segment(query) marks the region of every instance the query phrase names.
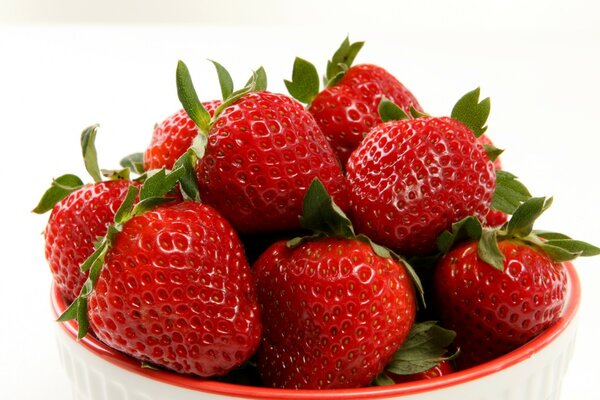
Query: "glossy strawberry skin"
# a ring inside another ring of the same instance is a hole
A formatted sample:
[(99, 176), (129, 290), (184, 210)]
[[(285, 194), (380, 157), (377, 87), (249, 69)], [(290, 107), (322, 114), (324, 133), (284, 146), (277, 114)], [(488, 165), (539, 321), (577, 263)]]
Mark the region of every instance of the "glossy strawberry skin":
[(194, 374), (205, 377), (224, 374), (245, 362), (258, 347), (261, 330), (260, 317), (251, 273), (238, 237), (226, 220), (210, 207), (195, 202), (183, 202), (178, 204), (162, 206), (133, 218), (125, 224), (106, 256), (104, 265), (96, 286), (88, 301), (88, 310), (91, 327), (99, 339), (111, 347), (137, 358), (181, 373)]
[(454, 369), (450, 361), (446, 360), (442, 361), (436, 366), (426, 371), (419, 373), (408, 375), (400, 375), (394, 374), (388, 371), (385, 373), (396, 383), (403, 383), (416, 381), (433, 379), (439, 377), (448, 375), (456, 371)]
[(384, 69), (375, 65), (363, 64), (350, 67), (342, 79), (335, 85), (327, 88), (318, 94), (309, 106), (309, 110), (316, 120), (332, 147), (337, 156), (344, 166), (351, 153), (361, 142), (365, 134), (378, 124), (382, 122), (379, 116), (378, 109), (382, 97), (386, 97), (408, 113), (411, 106), (419, 111), (423, 111), (417, 100), (409, 90), (393, 76)]
[(287, 248), (285, 242), (277, 242), (261, 256), (254, 266), (259, 301), (263, 318), (264, 334), (258, 354), (258, 368), (265, 385), (273, 387), (304, 389), (323, 389), (360, 387), (370, 383), (404, 341), (414, 321), (416, 305), (413, 287), (404, 267), (395, 261), (376, 256), (369, 245), (357, 240), (326, 238), (302, 244), (294, 249)]
[(439, 234), (464, 217), (474, 215), (483, 218), (489, 210), (495, 187), (494, 166), (471, 131), (459, 122), (447, 117), (424, 117), (385, 123), (372, 130), (350, 158), (347, 165), (348, 193), (351, 212), (355, 229), (366, 234), (375, 241), (406, 255), (422, 255), (436, 251), (436, 240)]
[(443, 325), (458, 332), (454, 343), (462, 350), (456, 361), (460, 368), (465, 368), (494, 359), (517, 348), (533, 338), (554, 323), (560, 316), (565, 303), (568, 284), (566, 271), (563, 264), (555, 262), (542, 251), (514, 241), (499, 241), (499, 248), (505, 258), (503, 272), (492, 267), (478, 258), (476, 244), (469, 242), (458, 246), (445, 255), (438, 264), (434, 277), (434, 292), (439, 317)]
[[(193, 121), (190, 119), (185, 110), (181, 109), (155, 127), (150, 144), (144, 154), (144, 170), (148, 170), (165, 168), (172, 169), (176, 161), (192, 144), (193, 139), (198, 135), (198, 129)], [(202, 103), (209, 113), (212, 116), (217, 107), (222, 103), (218, 100), (215, 100)]]
[(52, 211), (44, 233), (45, 239), (45, 256), (49, 264), (55, 284), (66, 301), (71, 302), (77, 297), (87, 277), (87, 273), (83, 273), (80, 269), (81, 264), (94, 252), (94, 244), (98, 238), (105, 235), (109, 225), (113, 222), (115, 213), (124, 199), (131, 182), (122, 180), (116, 180), (86, 185), (70, 194), (55, 205)]
[(344, 209), (346, 185), (341, 169), (327, 141), (312, 117), (301, 104), (286, 96), (263, 91), (249, 93), (223, 111), (217, 119), (209, 133), (209, 140), (204, 157), (197, 162), (196, 171), (202, 201), (213, 206), (227, 218), (239, 233), (267, 232), (298, 229), (304, 194), (314, 178), (319, 178), (335, 201)]

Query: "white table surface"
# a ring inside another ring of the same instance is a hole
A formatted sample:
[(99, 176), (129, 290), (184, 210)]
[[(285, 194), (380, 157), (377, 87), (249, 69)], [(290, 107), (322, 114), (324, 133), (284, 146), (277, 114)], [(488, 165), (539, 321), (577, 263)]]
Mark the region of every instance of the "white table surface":
[[(507, 152), (502, 156), (505, 168), (519, 176), (536, 195), (555, 195), (554, 205), (540, 221), (539, 227), (561, 231), (600, 245), (600, 185), (598, 180), (600, 64), (599, 30), (591, 33), (563, 32), (550, 33), (493, 31), (474, 33), (453, 30), (422, 32), (412, 37), (395, 27), (358, 28), (347, 31), (282, 27), (206, 27), (46, 26), (0, 26), (0, 115), (1, 253), (0, 298), (3, 316), (0, 331), (0, 399), (70, 399), (69, 383), (59, 364), (49, 303), (50, 272), (44, 260), (42, 231), (47, 218), (29, 213), (52, 178), (69, 171), (85, 176), (79, 150), (79, 133), (91, 123), (101, 123), (97, 141), (101, 166), (116, 167), (121, 156), (144, 149), (149, 142), (153, 124), (179, 108), (173, 79), (178, 58), (187, 61), (202, 99), (210, 99), (220, 94), (209, 58), (217, 60), (230, 69), (236, 82), (244, 83), (253, 67), (266, 66), (271, 91), (285, 91), (282, 80), (291, 76), (292, 61), (296, 55), (315, 61), (321, 73), (330, 54), (349, 31), (351, 38), (367, 40), (357, 62), (374, 62), (388, 69), (411, 89), (429, 114), (446, 114), (462, 93), (481, 85), (483, 95), (493, 98), (488, 134)], [(563, 400), (597, 400), (600, 351), (597, 341), (600, 300), (600, 258), (576, 261), (583, 288), (579, 336), (574, 356), (563, 386)]]

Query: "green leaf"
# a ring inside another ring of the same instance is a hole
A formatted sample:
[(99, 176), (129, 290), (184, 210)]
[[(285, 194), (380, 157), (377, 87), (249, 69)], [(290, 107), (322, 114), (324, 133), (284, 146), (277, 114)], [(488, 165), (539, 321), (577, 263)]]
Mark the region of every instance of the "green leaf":
[(563, 248), (546, 243), (542, 243), (537, 245), (552, 259), (557, 262), (563, 262), (573, 260), (582, 254), (579, 252), (573, 252)]
[(451, 231), (444, 231), (438, 238), (437, 242), (438, 248), (442, 253), (446, 253), (452, 249), (457, 243), (467, 240), (479, 241), (481, 237), (483, 230), (481, 223), (478, 218), (472, 216), (468, 216), (452, 225)]
[(327, 65), (326, 76), (327, 86), (331, 86), (338, 82), (346, 71), (351, 65), (364, 44), (364, 42), (360, 42), (350, 43), (349, 38), (347, 36), (340, 46), (333, 55), (332, 59), (328, 61)]
[(583, 241), (571, 239), (553, 239), (545, 241), (545, 244), (561, 248), (579, 256), (593, 256), (600, 255), (600, 248), (590, 244)]
[(89, 330), (89, 322), (87, 314), (87, 297), (81, 297), (77, 303), (77, 312), (78, 332), (77, 339), (79, 340), (86, 336)]
[(265, 69), (261, 65), (255, 72), (254, 70), (252, 75), (248, 81), (245, 86), (247, 87), (251, 86), (254, 80), (254, 91), (262, 91), (267, 90), (268, 82), (266, 73)]
[(200, 197), (195, 170), (195, 166), (197, 158), (196, 153), (191, 149), (187, 151), (175, 162), (174, 167), (176, 169), (183, 168), (183, 173), (179, 180), (181, 187), (181, 191), (184, 198), (190, 200), (200, 202)]
[(517, 208), (508, 223), (507, 230), (508, 234), (523, 238), (529, 235), (532, 231), (535, 220), (546, 210), (549, 208), (552, 203), (552, 198), (535, 197), (527, 200)]
[(127, 193), (123, 201), (117, 210), (114, 217), (114, 222), (118, 224), (122, 224), (130, 218), (131, 211), (132, 209), (139, 191), (138, 187), (131, 185), (128, 189)]
[(216, 69), (220, 85), (223, 100), (227, 99), (230, 96), (234, 89), (234, 85), (231, 76), (227, 70), (219, 63), (212, 60), (208, 60), (212, 62)]
[(383, 386), (394, 385), (395, 381), (390, 378), (385, 372), (380, 372), (376, 377), (373, 383), (373, 385), (378, 386)]
[(313, 64), (301, 58), (297, 57), (294, 62), (292, 77), (292, 81), (285, 80), (284, 82), (291, 96), (303, 103), (310, 104), (319, 92), (319, 78), (317, 70)]
[(159, 206), (173, 201), (175, 200), (175, 198), (165, 197), (150, 197), (142, 200), (135, 206), (132, 212), (132, 216), (138, 216)]
[(203, 106), (198, 97), (191, 78), (188, 68), (183, 61), (179, 61), (176, 72), (176, 80), (178, 97), (183, 107), (186, 111), (188, 115), (195, 123), (198, 127), (201, 133), (207, 134), (210, 128), (211, 121), (211, 117), (209, 113)]
[(383, 122), (403, 120), (404, 119), (409, 119), (409, 117), (404, 110), (388, 99), (383, 97), (379, 104), (378, 110), (380, 117)]
[(312, 182), (305, 195), (303, 205), (303, 214), (300, 219), (300, 223), (304, 228), (331, 236), (337, 236), (351, 238), (355, 237), (354, 231), (351, 222), (341, 209), (332, 200), (322, 183), (316, 177)]
[(390, 363), (386, 366), (385, 370), (399, 375), (410, 375), (426, 371), (436, 366), (441, 362), (450, 358), (445, 356), (447, 349), (452, 343), (456, 336), (456, 332), (439, 327), (434, 320), (420, 323), (415, 323), (405, 341), (400, 348), (394, 354)]
[(493, 267), (500, 271), (504, 271), (504, 256), (498, 246), (497, 239), (498, 231), (494, 229), (483, 229), (480, 240), (479, 240), (477, 249), (479, 258)]
[(503, 149), (500, 149), (492, 145), (488, 144), (484, 144), (483, 146), (488, 157), (492, 162), (496, 160), (504, 151)]
[(82, 272), (86, 272), (90, 270), (90, 269), (94, 263), (95, 262), (105, 254), (107, 246), (107, 244), (106, 240), (101, 241), (101, 245), (97, 247), (93, 253), (81, 264), (80, 269)]
[(37, 214), (42, 214), (52, 209), (56, 204), (67, 196), (72, 192), (82, 187), (83, 183), (80, 178), (72, 174), (65, 174), (55, 179), (51, 184), (50, 188), (46, 190), (36, 207), (31, 211)]
[(124, 168), (129, 168), (133, 173), (140, 174), (144, 173), (144, 169), (143, 165), (144, 161), (144, 153), (134, 153), (125, 157), (120, 161), (120, 165)]
[(165, 168), (163, 168), (147, 178), (143, 184), (140, 191), (140, 201), (151, 197), (160, 197), (172, 190), (183, 175), (186, 169), (180, 167), (167, 174)]
[(97, 132), (98, 124), (87, 127), (81, 134), (81, 145), (84, 162), (86, 169), (95, 182), (99, 182), (102, 181), (102, 176), (98, 165), (97, 154), (95, 146), (95, 140)]
[(423, 112), (419, 111), (416, 109), (411, 104), (410, 109), (410, 115), (414, 118), (429, 117), (430, 115)]
[(548, 231), (538, 230), (534, 230), (533, 233), (534, 235), (547, 240), (558, 239), (571, 239), (570, 237), (566, 235), (561, 233)]
[(57, 319), (58, 322), (64, 322), (75, 319), (77, 318), (78, 300), (74, 300), (69, 306)]
[(492, 202), (492, 208), (496, 209), (508, 214), (513, 214), (521, 204), (531, 198), (531, 195), (527, 188), (519, 181), (518, 181), (516, 176), (506, 171), (500, 170), (496, 170), (496, 185), (494, 195)]
[(451, 116), (452, 118), (461, 122), (465, 125), (478, 137), (482, 135), (486, 131), (487, 127), (485, 125), (490, 112), (490, 101), (489, 97), (479, 102), (480, 88), (476, 88), (476, 89), (464, 95), (455, 105), (452, 111)]

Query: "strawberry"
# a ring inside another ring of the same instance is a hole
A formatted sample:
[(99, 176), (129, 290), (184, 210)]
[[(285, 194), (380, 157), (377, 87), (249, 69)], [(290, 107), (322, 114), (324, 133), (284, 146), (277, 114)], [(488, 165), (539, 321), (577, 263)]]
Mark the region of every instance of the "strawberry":
[(180, 202), (163, 196), (176, 185), (183, 172), (183, 166), (166, 175), (164, 169), (147, 178), (139, 191), (139, 202), (134, 202), (139, 190), (131, 186), (107, 233), (97, 245), (94, 253), (81, 266), (82, 270), (89, 271), (89, 276), (79, 295), (58, 320), (78, 319), (80, 337), (84, 337), (91, 327), (99, 340), (114, 348), (142, 361), (183, 373), (204, 376), (222, 375), (246, 362), (258, 347), (261, 329), (259, 312), (251, 273), (239, 238), (227, 221), (209, 206), (189, 201)]
[(55, 284), (66, 301), (70, 302), (76, 298), (88, 276), (80, 270), (80, 265), (94, 252), (94, 244), (99, 236), (104, 236), (107, 232), (108, 226), (112, 223), (116, 211), (123, 201), (130, 185), (130, 181), (116, 180), (85, 185), (75, 190), (54, 206), (44, 232), (45, 242), (45, 256), (50, 266)]
[(509, 352), (524, 344), (556, 322), (561, 316), (569, 288), (569, 283), (564, 262), (579, 256), (590, 256), (600, 254), (600, 249), (584, 242), (571, 239), (561, 234), (533, 230), (533, 221), (551, 205), (551, 199), (531, 198), (523, 203), (516, 211), (506, 226), (501, 229), (482, 229), (477, 219), (470, 217), (454, 225), (451, 232), (447, 231), (440, 238), (440, 248), (445, 254), (439, 261), (434, 274), (434, 298), (439, 316), (444, 325), (457, 332), (456, 344), (462, 351), (456, 362), (462, 369), (491, 360)]
[[(195, 165), (200, 199), (218, 210), (238, 232), (246, 234), (298, 229), (299, 225), (298, 218), (301, 212), (303, 197), (313, 178), (319, 178), (341, 204), (345, 204), (345, 178), (328, 143), (311, 115), (296, 101), (284, 95), (271, 93), (265, 90), (255, 91), (256, 82), (252, 83), (240, 92), (230, 92), (223, 89), (225, 100), (211, 119), (198, 101), (186, 67), (181, 61), (178, 68), (178, 91), (184, 107), (200, 128), (201, 136), (207, 143)], [(226, 71), (219, 69), (222, 85)]]
[[(401, 109), (384, 99), (380, 108), (384, 120), (389, 121), (374, 128), (351, 156), (347, 165), (351, 214), (357, 231), (365, 233), (375, 241), (406, 255), (423, 255), (434, 251), (437, 236), (456, 222), (469, 215), (485, 216), (490, 208), (495, 188), (495, 177), (493, 164), (475, 135), (485, 132), (484, 124), (489, 112), (489, 98), (479, 102), (479, 88), (462, 97), (453, 111), (454, 118), (424, 116), (413, 111), (414, 119), (409, 119)], [(393, 117), (405, 119), (392, 121)]]
[(316, 180), (311, 186), (305, 200), (303, 225), (319, 233), (312, 237), (274, 243), (258, 260), (253, 267), (263, 322), (264, 332), (257, 358), (259, 372), (265, 385), (273, 387), (303, 389), (325, 389), (358, 387), (366, 385), (379, 373), (406, 337), (414, 320), (416, 307), (415, 293), (408, 272), (401, 260), (391, 257), (389, 252), (365, 238), (355, 236), (349, 221), (332, 202), (321, 183)]
[[(198, 135), (198, 130), (195, 124), (188, 116), (184, 109), (181, 109), (155, 127), (150, 144), (144, 154), (144, 169), (148, 170), (164, 168), (172, 169), (177, 159), (183, 155), (192, 144), (193, 139)], [(203, 106), (209, 113), (212, 116), (217, 108), (221, 103), (218, 99), (213, 101), (203, 102)]]
[(300, 101), (308, 104), (308, 109), (327, 138), (343, 166), (352, 152), (362, 141), (365, 134), (378, 124), (382, 122), (378, 113), (378, 106), (383, 97), (390, 99), (408, 113), (411, 107), (422, 112), (421, 107), (412, 93), (392, 75), (381, 67), (370, 64), (351, 66), (352, 62), (363, 45), (363, 42), (350, 43), (347, 37), (329, 62), (325, 79), (326, 87), (319, 93), (319, 81), (315, 66), (299, 58), (295, 61), (292, 81), (285, 82), (290, 93)]
[(87, 273), (81, 271), (80, 266), (93, 252), (97, 238), (105, 235), (114, 218), (115, 213), (123, 201), (131, 182), (120, 178), (129, 175), (123, 171), (115, 175), (115, 180), (103, 181), (96, 159), (95, 140), (97, 126), (90, 126), (82, 132), (81, 138), (84, 161), (89, 172), (96, 182), (85, 185), (79, 177), (71, 174), (63, 175), (53, 181), (51, 188), (47, 190), (34, 212), (41, 214), (52, 210), (44, 232), (45, 244), (45, 256), (52, 272), (54, 283), (66, 301), (71, 302), (76, 298), (87, 278)]

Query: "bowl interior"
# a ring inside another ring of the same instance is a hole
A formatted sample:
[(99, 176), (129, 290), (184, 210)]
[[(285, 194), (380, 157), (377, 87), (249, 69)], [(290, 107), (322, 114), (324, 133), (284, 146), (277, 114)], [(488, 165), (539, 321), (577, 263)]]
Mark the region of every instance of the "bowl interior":
[[(580, 284), (575, 269), (571, 263), (566, 264), (570, 285), (565, 308), (559, 321), (530, 342), (501, 357), (486, 363), (464, 370), (430, 380), (411, 382), (387, 386), (352, 389), (322, 390), (296, 390), (278, 389), (232, 384), (179, 374), (173, 372), (143, 368), (139, 361), (116, 351), (89, 335), (79, 341), (80, 344), (105, 361), (147, 378), (201, 392), (243, 397), (250, 395), (254, 398), (261, 399), (335, 399), (372, 398), (411, 395), (455, 385), (459, 385), (510, 367), (530, 357), (544, 348), (564, 331), (576, 314), (580, 300)], [(52, 309), (56, 317), (68, 307), (54, 286), (51, 293)], [(73, 320), (65, 323), (61, 323), (62, 327), (73, 340), (77, 340), (77, 325)]]

